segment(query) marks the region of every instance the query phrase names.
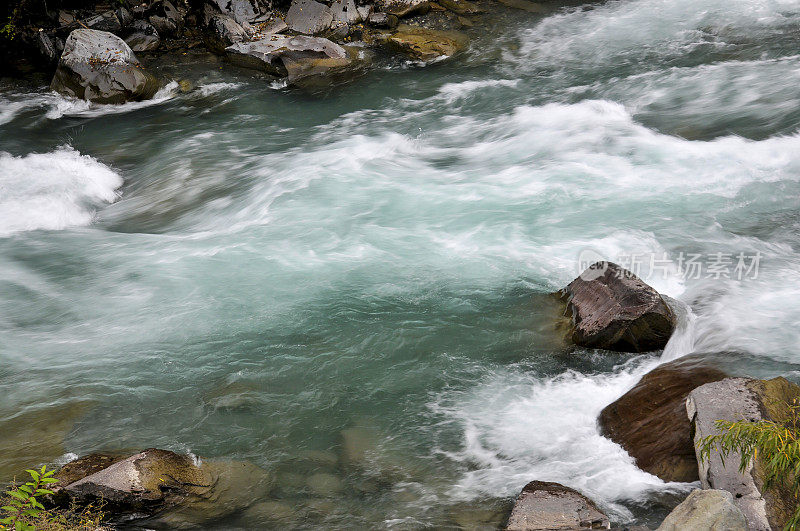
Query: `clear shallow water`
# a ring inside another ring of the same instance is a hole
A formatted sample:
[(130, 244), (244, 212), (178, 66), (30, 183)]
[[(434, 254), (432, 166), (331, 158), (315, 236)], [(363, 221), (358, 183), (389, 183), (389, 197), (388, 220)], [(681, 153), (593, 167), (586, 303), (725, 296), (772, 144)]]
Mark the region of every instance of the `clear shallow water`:
[[(210, 523), (204, 527), (385, 527), (464, 526), (503, 510), (509, 498), (531, 479), (559, 481), (591, 495), (616, 522), (654, 524), (692, 485), (667, 484), (639, 470), (621, 448), (598, 435), (596, 415), (659, 362), (694, 352), (714, 352), (731, 373), (798, 378), (800, 337), (800, 134), (800, 2), (636, 0), (565, 10), (540, 20), (515, 17), (499, 36), (478, 38), (464, 58), (422, 69), (395, 63), (323, 96), (278, 89), (245, 73), (190, 56), (184, 66), (154, 65), (165, 77), (190, 77), (198, 89), (184, 95), (171, 83), (151, 102), (114, 107), (89, 105), (5, 83), (0, 103), (0, 380), (5, 437), (28, 437), (13, 419), (68, 417), (61, 453), (160, 446), (211, 457), (249, 460), (274, 474), (273, 503)], [(587, 248), (614, 261), (625, 255), (671, 257), (669, 274), (642, 275), (685, 308), (684, 324), (665, 352), (640, 357), (567, 349), (552, 336), (550, 310), (543, 296), (578, 275), (578, 257)], [(761, 253), (757, 279), (685, 278), (676, 271), (680, 253)], [(341, 457), (353, 426), (378, 465), (366, 469)], [(332, 491), (310, 486), (308, 477), (329, 472), (343, 482)]]

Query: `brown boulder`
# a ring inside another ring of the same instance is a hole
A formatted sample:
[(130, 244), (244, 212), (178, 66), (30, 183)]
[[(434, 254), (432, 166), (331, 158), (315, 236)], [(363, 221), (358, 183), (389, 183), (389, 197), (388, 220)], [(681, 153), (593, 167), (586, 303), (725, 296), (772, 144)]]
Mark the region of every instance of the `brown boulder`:
[(727, 374), (709, 365), (702, 357), (690, 356), (661, 365), (647, 374), (628, 392), (602, 410), (598, 420), (603, 434), (623, 447), (636, 461), (638, 467), (666, 481), (690, 482), (699, 480), (690, 424), (686, 416), (685, 399), (691, 391), (703, 384), (724, 379)]
[(586, 347), (629, 352), (645, 352), (664, 348), (675, 328), (677, 320), (674, 313), (659, 293), (631, 272), (611, 262), (597, 262), (585, 271), (558, 294), (566, 304), (566, 313), (572, 320), (569, 335), (575, 344)]

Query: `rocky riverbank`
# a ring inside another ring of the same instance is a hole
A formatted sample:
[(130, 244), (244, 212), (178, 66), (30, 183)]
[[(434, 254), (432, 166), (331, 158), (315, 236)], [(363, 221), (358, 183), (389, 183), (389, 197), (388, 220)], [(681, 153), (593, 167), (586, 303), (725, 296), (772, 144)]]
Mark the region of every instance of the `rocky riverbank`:
[[(190, 0), (159, 0), (140, 4), (82, 4), (80, 9), (68, 8), (14, 12), (17, 20), (13, 32), (0, 39), (4, 71), (20, 76), (52, 78), (51, 88), (64, 94), (104, 103), (151, 98), (157, 86), (145, 67), (150, 59), (184, 55), (203, 50), (217, 55), (229, 63), (275, 79), (285, 79), (289, 85), (317, 88), (347, 81), (369, 69), (377, 56), (395, 56), (420, 64), (440, 61), (461, 53), (470, 43), (469, 33), (496, 22), (493, 13), (513, 11), (544, 13), (552, 8), (528, 1), (464, 0), (379, 0), (374, 2), (295, 0), (289, 3), (248, 0), (215, 1)], [(103, 84), (126, 87), (111, 94), (102, 88)], [(132, 74), (143, 79), (130, 80)]]

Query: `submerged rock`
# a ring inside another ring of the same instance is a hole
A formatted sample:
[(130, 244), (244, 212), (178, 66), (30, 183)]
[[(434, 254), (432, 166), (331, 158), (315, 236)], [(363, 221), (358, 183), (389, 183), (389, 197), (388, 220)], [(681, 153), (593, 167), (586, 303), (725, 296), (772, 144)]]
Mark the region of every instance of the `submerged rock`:
[[(781, 423), (789, 421), (789, 404), (800, 396), (800, 388), (781, 377), (766, 381), (745, 378), (729, 378), (703, 385), (692, 391), (686, 401), (686, 409), (694, 428), (694, 440), (696, 445), (705, 437), (718, 433), (715, 423), (719, 420), (736, 421), (744, 420), (753, 422), (765, 420)], [(794, 511), (796, 501), (790, 489), (780, 479), (771, 489), (764, 489), (763, 468), (759, 458), (748, 466), (744, 473), (739, 473), (740, 454), (733, 453), (722, 459), (718, 452), (712, 451), (708, 460), (701, 460), (698, 448), (699, 476), (704, 489), (723, 489), (733, 494), (735, 503), (744, 514), (750, 531), (758, 531), (783, 528)]]
[(309, 35), (313, 35), (321, 33), (327, 30), (333, 22), (334, 16), (330, 8), (324, 4), (311, 0), (295, 0), (292, 3), (286, 16), (285, 21), (289, 29), (296, 32)]
[(690, 423), (686, 417), (685, 400), (689, 393), (699, 385), (724, 379), (727, 375), (709, 364), (702, 358), (691, 356), (661, 365), (647, 374), (628, 392), (602, 410), (598, 420), (603, 434), (623, 447), (636, 461), (638, 467), (666, 481), (690, 482), (698, 480), (697, 465)]
[(151, 98), (159, 88), (155, 78), (144, 69), (129, 46), (122, 39), (108, 32), (84, 29), (73, 30), (68, 38), (57, 69), (51, 84), (51, 89), (66, 95), (102, 103), (120, 103), (130, 100), (141, 100)]
[(469, 39), (464, 34), (453, 31), (447, 31), (433, 30), (415, 26), (405, 25), (399, 25), (395, 33), (388, 38), (388, 44), (395, 50), (405, 54), (414, 59), (422, 61), (430, 61), (438, 58), (449, 57), (466, 48)]
[(610, 521), (596, 506), (592, 501), (575, 490), (553, 482), (532, 481), (523, 488), (515, 503), (508, 521), (506, 529), (511, 531), (558, 530), (571, 530), (583, 528), (600, 529), (610, 529)]
[(693, 530), (716, 531), (748, 531), (747, 521), (742, 512), (735, 504), (731, 493), (723, 490), (698, 490), (694, 491), (668, 515), (657, 531), (676, 531)]
[(569, 335), (575, 344), (586, 347), (629, 352), (642, 352), (663, 349), (674, 331), (677, 321), (675, 314), (659, 293), (632, 273), (611, 262), (596, 262), (559, 293), (567, 308), (567, 313), (572, 319)]

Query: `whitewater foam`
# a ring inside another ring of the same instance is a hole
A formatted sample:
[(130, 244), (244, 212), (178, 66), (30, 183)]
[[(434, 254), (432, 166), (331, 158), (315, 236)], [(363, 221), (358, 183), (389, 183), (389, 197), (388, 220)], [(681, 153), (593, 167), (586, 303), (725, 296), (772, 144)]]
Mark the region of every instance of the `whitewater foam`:
[(116, 200), (118, 195), (116, 191), (123, 183), (122, 178), (108, 167), (91, 157), (83, 155), (69, 147), (63, 147), (49, 153), (34, 154), (18, 157), (5, 153), (0, 153), (0, 238), (20, 232), (38, 229), (58, 230), (74, 226), (88, 225), (94, 219), (97, 209)]

